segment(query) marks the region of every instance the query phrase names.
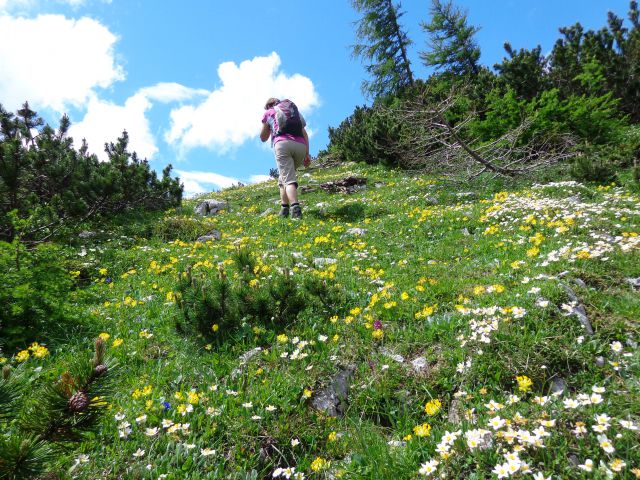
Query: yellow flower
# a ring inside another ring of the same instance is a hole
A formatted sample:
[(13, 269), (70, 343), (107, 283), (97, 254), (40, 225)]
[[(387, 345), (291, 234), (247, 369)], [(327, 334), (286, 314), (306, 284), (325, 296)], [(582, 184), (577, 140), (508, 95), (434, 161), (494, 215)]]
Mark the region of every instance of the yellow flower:
[(287, 335), (283, 334), (281, 334), (276, 337), (276, 338), (279, 343), (285, 343), (289, 340), (288, 339)]
[(382, 329), (377, 329), (372, 331), (372, 337), (377, 340), (381, 340), (384, 336), (384, 333)]
[(99, 334), (99, 337), (106, 342), (110, 337), (110, 334), (105, 332), (103, 332)]
[(334, 431), (332, 431), (328, 436), (328, 441), (331, 442), (336, 441), (337, 437), (337, 433)]
[(331, 323), (336, 323), (339, 318), (337, 315), (333, 315), (335, 316), (330, 317), (330, 319), (329, 319)]
[(352, 309), (351, 309), (349, 313), (354, 316), (359, 315), (361, 312), (362, 311), (360, 307), (356, 307)]
[(214, 333), (218, 331), (219, 329), (219, 325), (217, 324), (213, 324), (211, 328), (211, 329)]
[(525, 393), (529, 391), (530, 391), (531, 387), (533, 384), (532, 380), (529, 377), (525, 376), (517, 376), (516, 379), (519, 386), (519, 391)]
[(30, 354), (28, 350), (22, 350), (15, 357), (18, 362), (23, 362), (27, 360), (29, 358)]
[(423, 437), (430, 436), (431, 430), (431, 426), (427, 423), (423, 423), (422, 425), (418, 425), (413, 428), (413, 431), (415, 435), (419, 437)]
[(99, 270), (99, 274), (103, 276), (105, 276), (108, 272), (109, 271), (105, 268), (100, 268)]
[(475, 286), (473, 289), (473, 294), (476, 295), (480, 295), (484, 293), (485, 291), (485, 287), (483, 286)]
[(0, 357), (0, 364), (3, 364), (7, 362), (7, 358), (5, 357)]
[(589, 251), (585, 250), (581, 250), (577, 253), (576, 258), (581, 259), (587, 259), (591, 257), (591, 255)]
[(529, 257), (533, 257), (537, 256), (540, 252), (540, 249), (536, 247), (534, 247), (532, 248), (527, 250), (526, 255)]
[(326, 460), (320, 457), (316, 457), (316, 459), (311, 463), (310, 467), (312, 471), (317, 472), (324, 469), (328, 466), (329, 462)]
[(192, 390), (188, 392), (188, 402), (193, 405), (194, 405), (198, 404), (200, 399), (198, 394), (196, 391)]
[(37, 358), (42, 358), (48, 355), (49, 355), (49, 353), (48, 349), (44, 346), (39, 346), (34, 350), (33, 351), (33, 356)]
[(401, 299), (406, 301), (407, 300), (410, 298), (408, 293), (406, 292), (402, 292), (401, 297)]
[(311, 397), (312, 395), (312, 390), (305, 388), (303, 391), (303, 398), (307, 398), (307, 399)]
[(438, 399), (434, 399), (430, 401), (425, 405), (425, 413), (426, 413), (431, 416), (435, 415), (440, 411), (441, 407), (441, 403)]
[(409, 434), (404, 437), (403, 438), (404, 441), (408, 441), (412, 440), (413, 436), (410, 434)]
[(112, 343), (112, 347), (116, 348), (117, 347), (123, 344), (123, 339), (121, 338), (116, 338)]

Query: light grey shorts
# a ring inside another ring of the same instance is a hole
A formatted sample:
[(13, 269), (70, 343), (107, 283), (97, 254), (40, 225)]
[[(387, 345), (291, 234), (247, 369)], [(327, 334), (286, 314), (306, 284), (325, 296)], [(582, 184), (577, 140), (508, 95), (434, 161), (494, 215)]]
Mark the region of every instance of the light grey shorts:
[(274, 147), (275, 158), (279, 173), (278, 184), (281, 186), (297, 183), (296, 169), (303, 165), (304, 160), (306, 156), (307, 148), (305, 144), (290, 140), (283, 140), (276, 143)]

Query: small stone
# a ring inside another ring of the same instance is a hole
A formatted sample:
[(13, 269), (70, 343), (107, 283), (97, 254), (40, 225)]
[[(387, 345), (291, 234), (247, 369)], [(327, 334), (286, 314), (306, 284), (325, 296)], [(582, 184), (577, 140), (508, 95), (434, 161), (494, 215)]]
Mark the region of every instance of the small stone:
[(355, 367), (349, 366), (338, 371), (331, 379), (328, 386), (313, 397), (311, 403), (313, 407), (331, 417), (337, 417), (342, 415), (345, 411), (350, 381), (355, 371)]
[(581, 288), (587, 288), (587, 284), (581, 279), (579, 278), (575, 278), (571, 280), (574, 284)]
[(199, 242), (204, 243), (208, 241), (216, 241), (221, 239), (222, 235), (220, 231), (216, 230), (212, 230), (212, 231), (203, 236), (200, 237), (196, 240)]
[(82, 239), (90, 238), (94, 237), (96, 234), (95, 232), (84, 230), (86, 231), (81, 231), (78, 235), (79, 238), (84, 238)]
[(316, 267), (320, 267), (337, 263), (337, 259), (329, 258), (315, 258), (314, 257), (313, 262)]
[(260, 217), (265, 217), (273, 213), (274, 211), (274, 209), (272, 208), (267, 208), (265, 211), (260, 214)]
[(636, 277), (638, 278), (628, 278), (626, 279), (627, 281), (631, 286), (634, 290), (640, 290), (640, 277)]
[(595, 362), (596, 366), (600, 367), (604, 367), (605, 365), (605, 360), (603, 356), (597, 356)]
[(366, 234), (367, 232), (367, 230), (362, 228), (351, 228), (346, 231), (346, 234), (350, 235), (361, 236)]
[(195, 208), (193, 212), (197, 215), (204, 216), (209, 216), (217, 214), (220, 210), (227, 209), (228, 205), (226, 201), (223, 200), (211, 199), (202, 200)]
[(551, 393), (556, 395), (560, 395), (568, 390), (568, 386), (565, 380), (561, 377), (555, 377), (551, 380), (550, 389)]
[(411, 361), (411, 362), (413, 369), (417, 372), (421, 372), (427, 365), (427, 360), (423, 357), (418, 357)]

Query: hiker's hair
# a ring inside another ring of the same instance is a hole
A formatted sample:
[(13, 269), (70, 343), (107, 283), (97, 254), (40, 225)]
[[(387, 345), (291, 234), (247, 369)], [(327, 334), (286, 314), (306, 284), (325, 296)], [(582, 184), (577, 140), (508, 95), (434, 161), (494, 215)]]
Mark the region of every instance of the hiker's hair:
[(264, 108), (267, 110), (270, 108), (271, 108), (280, 102), (281, 101), (277, 98), (272, 97), (267, 100), (267, 101)]

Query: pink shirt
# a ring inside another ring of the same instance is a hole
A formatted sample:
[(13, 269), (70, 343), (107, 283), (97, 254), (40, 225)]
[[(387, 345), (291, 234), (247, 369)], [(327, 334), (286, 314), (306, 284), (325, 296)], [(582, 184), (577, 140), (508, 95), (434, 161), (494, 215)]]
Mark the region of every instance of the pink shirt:
[[(307, 145), (304, 137), (292, 135), (293, 134), (285, 134), (277, 135), (274, 137), (273, 133), (278, 131), (278, 127), (275, 110), (272, 108), (266, 110), (262, 118), (262, 123), (268, 123), (269, 127), (271, 131), (271, 142), (273, 147), (277, 142), (285, 140), (289, 140), (293, 141)], [(302, 122), (303, 127), (306, 126), (306, 122), (301, 113), (300, 118)]]

